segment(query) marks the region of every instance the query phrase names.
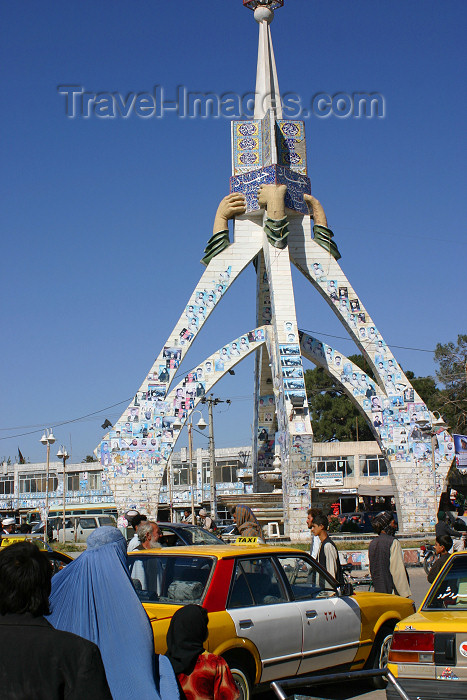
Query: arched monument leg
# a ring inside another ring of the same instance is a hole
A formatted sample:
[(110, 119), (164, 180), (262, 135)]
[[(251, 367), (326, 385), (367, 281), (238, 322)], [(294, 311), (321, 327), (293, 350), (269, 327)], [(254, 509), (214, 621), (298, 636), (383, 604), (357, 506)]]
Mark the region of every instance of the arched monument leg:
[[(330, 253), (313, 240), (309, 217), (295, 217), (291, 220), (289, 244), (292, 261), (326, 300), (350, 335), (371, 367), (387, 406), (386, 413), (374, 411), (371, 418), (381, 424), (378, 428), (379, 439), (391, 463), (391, 471), (398, 508), (400, 531), (414, 531), (431, 528), (435, 524), (441, 490), (452, 458), (448, 448), (452, 441), (445, 431), (438, 436), (439, 447), (435, 454), (436, 469), (433, 473), (430, 439), (422, 438), (416, 421), (424, 420), (433, 425), (434, 418), (411, 385), (340, 266)], [(406, 430), (416, 437), (412, 440), (406, 440)], [(435, 479), (437, 483), (436, 492), (434, 488)]]
[[(261, 348), (266, 339), (267, 328), (261, 327), (244, 334), (218, 350), (199, 364), (198, 369), (202, 371), (202, 376), (190, 372), (166, 395), (160, 397), (147, 391), (139, 391), (128, 410), (132, 412), (136, 405), (141, 412), (133, 432), (138, 431), (138, 438), (134, 434), (118, 438), (118, 450), (113, 450), (113, 437), (101, 443), (101, 459), (120, 514), (133, 507), (141, 509), (156, 517), (162, 480), (170, 458), (184, 424), (205, 394), (242, 359)], [(121, 428), (123, 423), (117, 422), (113, 430)], [(174, 428), (177, 418), (181, 428)]]
[[(393, 486), (399, 523), (403, 521), (404, 516), (400, 496), (400, 485), (397, 480), (399, 466), (394, 469), (394, 465), (399, 461), (397, 453), (393, 451), (389, 441), (390, 434), (383, 424), (389, 417), (394, 415), (393, 397), (389, 397), (369, 376), (340, 352), (305, 333), (301, 333), (302, 354), (317, 366), (322, 368), (342, 389), (353, 403), (365, 417), (381, 449), (387, 465), (389, 475)], [(416, 454), (422, 451), (431, 452), (431, 440), (422, 434), (417, 425), (409, 422), (398, 426), (398, 436), (403, 444), (407, 443), (408, 454)], [(438, 448), (436, 452), (436, 472), (433, 476), (433, 490), (436, 477), (436, 501), (438, 502), (443, 490), (450, 464), (450, 458), (446, 459), (446, 454)], [(416, 497), (423, 485), (423, 473), (420, 480), (421, 470), (414, 469), (409, 487)], [(439, 445), (449, 445), (452, 437), (444, 430), (439, 436)], [(378, 419), (381, 413), (384, 421)]]
[[(157, 500), (155, 495), (159, 493), (161, 469), (157, 466), (165, 462), (171, 449), (163, 443), (151, 451), (147, 441), (156, 439), (154, 419), (162, 416), (154, 414), (154, 402), (164, 404), (172, 382), (182, 361), (210, 314), (219, 304), (224, 295), (245, 268), (256, 256), (261, 249), (263, 240), (261, 224), (257, 217), (250, 217), (247, 227), (241, 222), (235, 228), (234, 242), (211, 259), (193, 292), (183, 312), (130, 404), (112, 428), (104, 437), (96, 451), (102, 463), (105, 478), (113, 491), (119, 512), (124, 512), (129, 502), (154, 516), (157, 511)], [(203, 384), (202, 369), (198, 368), (189, 378)], [(132, 450), (127, 449), (130, 440)]]

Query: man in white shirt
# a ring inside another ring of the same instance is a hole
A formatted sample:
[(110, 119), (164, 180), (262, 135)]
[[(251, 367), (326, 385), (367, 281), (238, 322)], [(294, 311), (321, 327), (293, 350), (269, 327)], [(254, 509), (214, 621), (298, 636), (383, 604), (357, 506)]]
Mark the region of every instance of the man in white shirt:
[(136, 513), (131, 519), (130, 523), (132, 527), (133, 527), (135, 531), (134, 535), (128, 544), (127, 551), (130, 552), (135, 550), (140, 546), (140, 541), (138, 535), (138, 530), (142, 522), (147, 521), (147, 516)]
[(328, 518), (324, 515), (317, 515), (314, 519), (312, 528), (314, 535), (318, 537), (320, 541), (320, 545), (318, 553), (317, 560), (339, 583), (343, 583), (343, 575), (338, 552), (335, 544), (328, 535)]
[[(317, 560), (317, 558), (321, 543), (320, 538), (316, 536), (311, 532), (311, 541), (310, 553), (313, 558)], [(306, 524), (307, 523), (308, 530), (312, 531), (313, 524), (313, 520), (317, 515), (321, 515), (322, 513), (321, 509), (312, 507), (308, 511)]]

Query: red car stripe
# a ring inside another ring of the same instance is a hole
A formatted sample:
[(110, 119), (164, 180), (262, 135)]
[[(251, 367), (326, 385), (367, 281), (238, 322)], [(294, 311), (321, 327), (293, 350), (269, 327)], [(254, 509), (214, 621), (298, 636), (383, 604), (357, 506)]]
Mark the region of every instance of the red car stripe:
[(226, 606), (230, 583), (235, 561), (233, 558), (228, 560), (222, 559), (217, 561), (212, 579), (207, 594), (203, 603), (203, 607), (209, 612), (213, 612), (224, 611)]

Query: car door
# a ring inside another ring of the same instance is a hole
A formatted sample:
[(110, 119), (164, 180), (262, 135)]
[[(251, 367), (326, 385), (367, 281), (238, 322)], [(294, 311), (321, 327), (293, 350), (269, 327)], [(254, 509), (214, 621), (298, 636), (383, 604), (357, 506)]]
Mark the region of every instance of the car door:
[(289, 600), (285, 584), (281, 579), (272, 557), (245, 558), (237, 560), (227, 607), (227, 611), (234, 622), (237, 636), (251, 640), (258, 650), (261, 659), (262, 669), (261, 682), (271, 681), (283, 677), (292, 676), (297, 673), (301, 659), (302, 637), (302, 624), (301, 613), (298, 606)]
[(75, 541), (80, 542), (85, 542), (90, 534), (98, 527), (97, 520), (93, 515), (88, 517), (80, 517), (77, 521), (75, 526), (76, 530), (76, 537)]
[(303, 674), (339, 665), (351, 663), (354, 659), (359, 645), (361, 625), (360, 607), (352, 597), (339, 595), (336, 581), (316, 565), (315, 561), (306, 555), (289, 555), (277, 556), (278, 563), (287, 579), (291, 595), (300, 611), (303, 630), (303, 641), (302, 658), (298, 673)]

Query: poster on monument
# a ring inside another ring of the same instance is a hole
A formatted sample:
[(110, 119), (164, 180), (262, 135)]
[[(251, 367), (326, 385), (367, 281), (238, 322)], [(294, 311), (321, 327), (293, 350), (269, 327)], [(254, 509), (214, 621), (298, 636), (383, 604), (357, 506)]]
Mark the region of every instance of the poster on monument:
[(454, 443), (456, 460), (456, 465), (459, 470), (463, 473), (467, 473), (467, 436), (463, 435), (453, 434)]

